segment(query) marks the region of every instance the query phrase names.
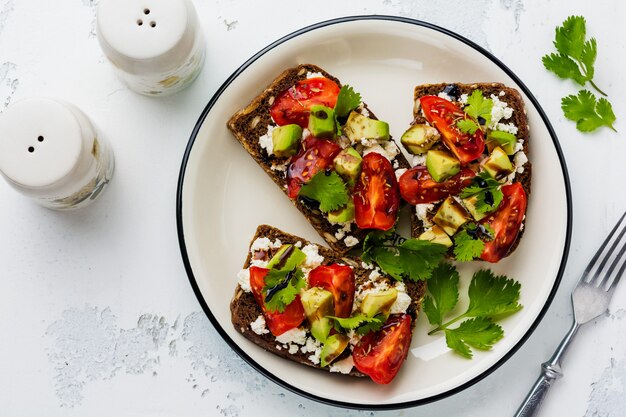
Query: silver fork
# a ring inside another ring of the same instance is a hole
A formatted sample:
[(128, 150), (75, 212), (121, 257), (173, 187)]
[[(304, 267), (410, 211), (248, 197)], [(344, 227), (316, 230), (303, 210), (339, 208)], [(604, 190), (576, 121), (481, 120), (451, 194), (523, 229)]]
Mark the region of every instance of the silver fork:
[[(553, 382), (563, 376), (561, 368), (561, 359), (580, 327), (586, 323), (603, 314), (608, 310), (608, 305), (616, 287), (626, 268), (626, 261), (624, 255), (626, 251), (626, 220), (625, 212), (589, 263), (572, 293), (572, 302), (574, 314), (574, 323), (550, 359), (542, 365), (542, 373), (516, 413), (514, 417), (530, 417), (536, 415), (540, 406)], [(619, 262), (623, 262), (618, 270)]]

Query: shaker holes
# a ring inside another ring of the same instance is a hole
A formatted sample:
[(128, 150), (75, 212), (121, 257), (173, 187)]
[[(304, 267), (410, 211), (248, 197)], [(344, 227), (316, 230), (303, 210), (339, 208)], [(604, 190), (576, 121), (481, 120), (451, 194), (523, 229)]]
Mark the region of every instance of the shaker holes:
[(37, 140), (40, 142), (43, 142), (44, 141), (44, 137), (42, 136), (38, 136)]
[(138, 26), (142, 26), (143, 25), (143, 21), (140, 19), (139, 18), (136, 22)]
[(148, 15), (150, 13), (150, 9), (146, 8), (143, 10), (143, 11), (145, 15)]
[(28, 149), (29, 152), (32, 153), (34, 152), (35, 148), (32, 146), (31, 145)]
[(150, 26), (154, 28), (155, 26), (156, 28), (156, 23), (155, 21), (151, 21), (150, 24)]

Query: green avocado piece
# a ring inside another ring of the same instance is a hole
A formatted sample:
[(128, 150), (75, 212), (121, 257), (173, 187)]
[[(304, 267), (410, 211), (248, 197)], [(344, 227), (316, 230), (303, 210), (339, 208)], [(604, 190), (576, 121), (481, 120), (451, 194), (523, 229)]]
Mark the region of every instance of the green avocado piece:
[(515, 170), (507, 154), (503, 149), (499, 147), (495, 147), (488, 158), (486, 160), (483, 165), (484, 170), (496, 180), (500, 179), (510, 174)]
[(429, 150), (426, 159), (426, 166), (429, 173), (436, 182), (442, 182), (460, 172), (460, 161), (451, 154), (445, 151), (439, 150)]
[(449, 236), (454, 235), (458, 229), (460, 227), (468, 221), (470, 217), (464, 208), (453, 198), (450, 195), (443, 203), (438, 210), (433, 219), (434, 223), (441, 227)]
[(480, 221), (488, 215), (488, 213), (482, 213), (477, 211), (476, 207), (476, 203), (478, 199), (478, 195), (474, 195), (469, 197), (462, 199), (463, 204), (467, 210), (472, 216), (476, 221)]
[(517, 140), (516, 136), (508, 132), (500, 131), (491, 131), (487, 136), (486, 144), (490, 153), (492, 152), (495, 147), (500, 146), (504, 152), (508, 155), (513, 155), (515, 151)]
[(267, 265), (267, 269), (284, 269), (291, 270), (303, 263), (306, 259), (306, 255), (298, 248), (290, 244), (282, 245), (278, 251), (270, 260)]
[(360, 308), (362, 313), (369, 317), (373, 317), (378, 314), (382, 314), (386, 317), (388, 317), (390, 309), (397, 298), (398, 292), (395, 288), (390, 288), (390, 289), (374, 293), (369, 293), (364, 297)]
[(328, 220), (333, 223), (345, 223), (354, 220), (355, 216), (355, 208), (353, 200), (349, 198), (347, 205), (336, 210), (328, 212)]
[(386, 141), (390, 139), (389, 132), (389, 124), (383, 121), (373, 119), (366, 117), (355, 111), (352, 111), (347, 120), (344, 129), (345, 134), (353, 144), (358, 143), (364, 138), (367, 139), (374, 139), (380, 141)]
[(412, 126), (402, 135), (401, 140), (402, 145), (406, 148), (409, 153), (416, 155), (420, 155), (428, 151), (434, 144), (440, 140), (440, 135), (437, 129), (425, 124), (416, 124)]
[(338, 333), (328, 337), (324, 343), (320, 355), (321, 367), (325, 367), (334, 361), (347, 348), (350, 339), (345, 335)]
[(331, 319), (326, 317), (333, 314), (334, 299), (331, 292), (318, 287), (313, 287), (303, 291), (300, 295), (305, 314), (310, 325), (311, 332), (314, 337), (321, 342), (324, 342), (328, 337), (333, 326)]
[(336, 137), (336, 131), (337, 127), (335, 119), (334, 110), (328, 107), (321, 105), (314, 105), (310, 107), (310, 112), (308, 128), (312, 135), (317, 138), (332, 139)]
[(354, 148), (348, 147), (340, 152), (334, 159), (334, 164), (335, 170), (346, 182), (350, 187), (354, 186), (361, 172), (362, 157)]
[(299, 125), (295, 124), (286, 125), (277, 127), (272, 131), (273, 152), (278, 157), (287, 157), (295, 155), (297, 153), (302, 137), (303, 130)]
[(434, 225), (430, 230), (426, 231), (419, 236), (418, 239), (423, 240), (430, 241), (430, 242), (443, 245), (447, 247), (452, 247), (453, 243), (447, 233), (438, 225)]

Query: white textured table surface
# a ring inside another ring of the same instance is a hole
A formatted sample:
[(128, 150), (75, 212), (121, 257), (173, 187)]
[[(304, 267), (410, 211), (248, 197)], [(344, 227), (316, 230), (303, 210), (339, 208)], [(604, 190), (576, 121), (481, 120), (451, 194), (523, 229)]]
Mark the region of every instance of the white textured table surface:
[[(570, 324), (569, 293), (580, 272), (626, 206), (624, 183), (626, 139), (607, 130), (585, 136), (561, 115), (560, 98), (577, 90), (571, 82), (561, 82), (542, 68), (540, 57), (552, 49), (553, 29), (570, 14), (582, 14), (588, 19), (588, 32), (599, 40), (596, 80), (609, 94), (618, 118), (617, 131), (626, 130), (626, 84), (622, 65), (626, 44), (623, 21), (626, 4), (620, 1), (590, 2), (581, 0), (561, 2), (506, 0), (438, 1), (361, 0), (357, 3), (320, 0), (315, 2), (208, 0), (195, 2), (209, 47), (206, 64), (198, 80), (187, 90), (170, 98), (152, 99), (133, 94), (116, 79), (94, 36), (95, 0), (0, 0), (0, 112), (17, 99), (38, 95), (63, 98), (83, 108), (115, 148), (116, 172), (108, 191), (93, 205), (78, 212), (60, 213), (38, 207), (0, 181), (0, 411), (3, 416), (202, 416), (254, 416), (383, 415), (479, 417), (512, 415), (539, 373), (539, 364), (548, 358)], [(261, 47), (294, 30), (322, 20), (356, 14), (392, 14), (429, 21), (460, 33), (491, 51), (518, 74), (542, 104), (559, 136), (571, 176), (574, 218), (570, 257), (563, 282), (547, 315), (525, 345), (497, 371), (469, 389), (438, 402), (398, 412), (357, 412), (321, 405), (295, 395), (266, 380), (231, 351), (210, 325), (191, 290), (180, 258), (175, 225), (175, 192), (180, 163), (190, 132), (207, 101), (230, 73)], [(583, 329), (564, 362), (565, 377), (555, 385), (540, 416), (626, 416), (626, 335), (626, 287), (619, 288), (609, 316)]]

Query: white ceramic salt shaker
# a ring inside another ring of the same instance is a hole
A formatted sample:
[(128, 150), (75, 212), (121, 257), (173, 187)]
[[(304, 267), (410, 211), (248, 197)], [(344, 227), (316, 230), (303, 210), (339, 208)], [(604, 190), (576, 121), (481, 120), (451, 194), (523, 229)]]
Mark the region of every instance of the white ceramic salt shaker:
[(139, 93), (151, 96), (169, 95), (181, 90), (190, 84), (198, 75), (204, 62), (205, 52), (205, 42), (194, 6), (189, 0), (100, 0), (97, 13), (97, 33), (100, 44), (105, 54), (114, 66), (120, 78), (133, 90)]
[(92, 202), (108, 184), (113, 174), (114, 166), (114, 159), (111, 147), (104, 139), (98, 136), (94, 127), (85, 114), (72, 104), (59, 100), (47, 98), (29, 98), (14, 103), (0, 115), (0, 172), (10, 185), (23, 194), (28, 196), (45, 207), (62, 210), (83, 207)]

